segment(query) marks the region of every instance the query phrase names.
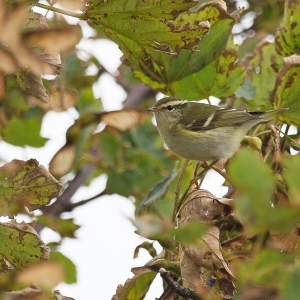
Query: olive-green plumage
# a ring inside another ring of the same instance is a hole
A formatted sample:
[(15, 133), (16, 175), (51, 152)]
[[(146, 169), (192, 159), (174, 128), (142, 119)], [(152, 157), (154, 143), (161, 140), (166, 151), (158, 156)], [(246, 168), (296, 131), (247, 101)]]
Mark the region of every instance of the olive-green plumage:
[(157, 101), (153, 107), (148, 109), (155, 114), (158, 130), (164, 141), (171, 151), (180, 156), (186, 159), (197, 160), (213, 160), (231, 157), (239, 147), (241, 141), (250, 128), (260, 123), (267, 123), (269, 120), (264, 117), (270, 114), (285, 110), (285, 108), (271, 110), (264, 112), (248, 112), (244, 110), (224, 109), (217, 106), (190, 101), (179, 98), (166, 97)]

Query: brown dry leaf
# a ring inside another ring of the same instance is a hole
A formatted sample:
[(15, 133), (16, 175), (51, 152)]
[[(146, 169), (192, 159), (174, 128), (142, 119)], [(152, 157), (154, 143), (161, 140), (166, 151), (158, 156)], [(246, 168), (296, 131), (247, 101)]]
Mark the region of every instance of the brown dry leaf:
[(106, 124), (115, 128), (119, 130), (124, 131), (129, 129), (144, 122), (147, 115), (147, 112), (143, 110), (131, 109), (123, 109), (123, 110), (108, 112), (101, 114), (101, 121), (105, 122)]
[(270, 231), (270, 246), (280, 251), (290, 252), (294, 251), (298, 241), (298, 230), (297, 226), (294, 226), (289, 233), (285, 234), (279, 233), (274, 231)]
[(85, 0), (57, 0), (52, 2), (57, 3), (59, 4), (65, 8), (72, 10), (84, 10), (86, 9), (86, 5), (91, 1)]
[(68, 297), (62, 295), (59, 290), (54, 290), (54, 296), (55, 300), (75, 300), (75, 299)]
[(227, 263), (223, 257), (220, 244), (219, 237), (219, 228), (216, 226), (210, 226), (205, 234), (201, 238), (197, 244), (192, 245), (182, 246), (184, 253), (188, 255), (193, 260), (195, 264), (210, 270), (219, 270), (224, 269), (230, 277), (234, 278), (234, 276), (229, 268)]
[(3, 297), (4, 296), (3, 300), (49, 300), (53, 299), (49, 296), (43, 293), (43, 292), (41, 289), (33, 287), (28, 287), (22, 290), (4, 293)]
[(206, 296), (209, 294), (209, 290), (204, 286), (205, 284), (201, 276), (202, 272), (202, 267), (194, 263), (193, 259), (192, 259), (187, 255), (184, 252), (181, 259), (181, 275), (184, 287), (193, 289), (197, 292), (196, 293), (202, 296)]
[(0, 52), (1, 70), (5, 73), (9, 74), (15, 72), (18, 68), (18, 63), (11, 54), (11, 52), (7, 51), (8, 50), (0, 46)]
[(23, 42), (21, 35), (21, 31), (23, 27), (24, 23), (26, 23), (27, 9), (24, 7), (19, 6), (15, 8), (10, 10), (6, 10), (6, 5), (4, 0), (0, 0), (0, 28), (3, 28), (0, 33), (0, 43), (6, 46), (7, 54), (11, 56), (5, 64), (5, 70), (9, 69), (10, 72), (18, 68), (24, 68), (28, 67), (30, 71), (37, 75), (44, 74), (52, 74), (53, 70), (51, 66), (44, 61)]
[(62, 281), (64, 280), (64, 269), (62, 265), (59, 261), (43, 261), (39, 263), (26, 268), (19, 271), (16, 277), (16, 283), (26, 285), (35, 285), (39, 286), (43, 288), (50, 289), (54, 287)]
[(39, 75), (36, 75), (32, 73), (27, 70), (22, 70), (15, 73), (17, 81), (22, 91), (35, 97), (45, 102), (49, 102), (49, 94), (43, 84), (42, 79)]
[(195, 244), (181, 245), (183, 253), (181, 261), (181, 271), (186, 282), (186, 286), (193, 288), (201, 295), (205, 294), (206, 289), (204, 285), (203, 281), (200, 277), (202, 273), (202, 268), (213, 271), (217, 276), (218, 287), (212, 288), (212, 297), (217, 294), (221, 295), (225, 298), (232, 298), (235, 287), (233, 282), (235, 278), (222, 254), (219, 236), (219, 228), (212, 225), (214, 220), (222, 218), (230, 214), (233, 200), (224, 198), (219, 199), (208, 191), (194, 189), (189, 191), (178, 213), (179, 225), (182, 226), (194, 221), (199, 220), (204, 223), (211, 225), (203, 236), (199, 237), (198, 241)]
[(60, 58), (58, 54), (56, 53), (51, 54), (47, 53), (42, 53), (40, 56), (42, 59), (50, 65), (51, 65), (54, 71), (54, 74), (59, 75), (61, 72), (62, 66)]
[(60, 177), (64, 175), (70, 171), (73, 165), (73, 164), (75, 157), (76, 145), (72, 144), (66, 144), (56, 153), (50, 162), (49, 167), (50, 173), (57, 177)]
[(182, 225), (193, 220), (198, 220), (206, 224), (212, 224), (216, 220), (222, 219), (231, 213), (233, 203), (232, 199), (223, 198), (219, 199), (208, 191), (204, 190), (193, 189), (189, 191), (184, 200), (182, 204), (178, 213), (179, 224)]
[(80, 27), (73, 26), (68, 28), (48, 28), (36, 30), (27, 31), (23, 36), (26, 41), (42, 49), (47, 53), (56, 53), (69, 50), (73, 48), (79, 41), (81, 37)]
[(54, 91), (50, 91), (49, 101), (46, 103), (41, 102), (36, 99), (32, 98), (29, 100), (35, 103), (37, 105), (41, 107), (46, 111), (51, 110), (58, 112), (60, 112), (65, 111), (71, 107), (75, 106), (78, 100), (78, 94), (75, 90), (73, 91), (66, 91), (52, 90)]
[(24, 30), (42, 28), (49, 28), (48, 24), (47, 23), (47, 18), (43, 15), (35, 12), (31, 10), (32, 11), (27, 12), (27, 14), (25, 22), (23, 25), (22, 29)]
[[(298, 240), (298, 228), (299, 227), (295, 226), (287, 233), (281, 233), (274, 231), (270, 231), (270, 246), (280, 251), (293, 252), (297, 244)], [(287, 196), (281, 192), (275, 191), (275, 194), (278, 206), (285, 206), (289, 204), (289, 200)]]

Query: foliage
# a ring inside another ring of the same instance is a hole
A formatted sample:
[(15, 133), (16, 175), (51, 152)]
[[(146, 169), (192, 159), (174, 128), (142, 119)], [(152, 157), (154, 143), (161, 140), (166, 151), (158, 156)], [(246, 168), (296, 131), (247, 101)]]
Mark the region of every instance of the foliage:
[[(299, 201), (299, 139), (300, 49), (299, 0), (276, 1), (248, 1), (249, 9), (238, 8), (238, 1), (176, 1), (97, 0), (49, 1), (49, 5), (35, 1), (0, 0), (0, 59), (0, 134), (3, 140), (15, 146), (43, 147), (48, 140), (40, 135), (42, 120), (48, 111), (61, 112), (73, 107), (79, 116), (66, 133), (66, 143), (51, 160), (48, 170), (33, 159), (27, 161), (13, 160), (0, 168), (0, 216), (9, 216), (13, 220), (0, 223), (2, 275), (0, 282), (1, 292), (8, 299), (69, 299), (53, 289), (59, 282), (76, 283), (76, 270), (74, 264), (58, 251), (57, 245), (51, 244), (48, 249), (38, 235), (45, 226), (59, 233), (62, 239), (66, 237), (74, 238), (78, 226), (72, 218), (65, 219), (62, 214), (104, 195), (115, 193), (135, 199), (136, 217), (132, 222), (137, 228), (137, 234), (159, 243), (164, 250), (158, 254), (150, 240), (136, 247), (135, 257), (141, 248), (146, 249), (153, 258), (143, 266), (132, 269), (134, 276), (118, 287), (112, 299), (143, 299), (158, 272), (168, 283), (160, 299), (208, 298), (271, 299), (297, 299), (299, 270), (298, 224), (300, 220)], [(224, 198), (217, 198), (213, 193), (192, 186), (194, 161), (182, 172), (183, 161), (165, 148), (145, 107), (151, 106), (158, 92), (191, 100), (218, 98), (222, 106), (260, 110), (276, 108), (290, 108), (267, 125), (261, 125), (252, 130), (242, 144), (242, 149), (227, 162), (221, 162), (213, 168), (224, 177), (228, 192)], [(93, 55), (80, 55), (75, 46), (82, 38), (81, 26), (68, 24), (60, 15), (69, 15), (95, 30), (94, 40), (109, 39), (116, 43), (124, 54), (116, 80), (128, 93), (122, 110), (103, 112), (101, 100), (95, 98), (92, 87), (102, 75), (109, 73)], [(70, 200), (78, 188), (103, 174), (107, 176), (106, 187), (99, 195), (74, 203)], [(56, 12), (49, 19), (31, 9), (36, 7)], [(16, 218), (19, 214), (27, 214), (32, 223), (18, 222)], [(290, 134), (289, 128), (297, 129), (297, 134)], [(90, 67), (97, 70), (91, 76)], [(254, 22), (244, 22), (248, 17)]]

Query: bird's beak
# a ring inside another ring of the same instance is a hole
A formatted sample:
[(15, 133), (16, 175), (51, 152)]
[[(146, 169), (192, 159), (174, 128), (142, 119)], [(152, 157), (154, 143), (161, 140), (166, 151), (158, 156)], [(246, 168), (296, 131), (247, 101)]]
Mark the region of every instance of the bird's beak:
[(157, 112), (158, 110), (158, 108), (154, 107), (150, 107), (152, 108), (148, 108), (147, 111), (153, 112)]

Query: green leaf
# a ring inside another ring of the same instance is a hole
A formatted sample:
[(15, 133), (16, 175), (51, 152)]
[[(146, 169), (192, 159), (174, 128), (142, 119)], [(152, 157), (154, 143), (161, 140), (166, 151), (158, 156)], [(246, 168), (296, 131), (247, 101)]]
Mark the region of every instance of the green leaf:
[(274, 89), (270, 95), (270, 99), (273, 104), (274, 108), (289, 108), (289, 110), (280, 115), (280, 119), (290, 124), (298, 126), (300, 125), (300, 100), (299, 96), (300, 92), (300, 56), (294, 55), (284, 59), (283, 68), (278, 72)]
[(248, 224), (250, 228), (262, 230), (264, 228), (268, 228), (268, 217), (271, 216), (270, 211), (272, 209), (271, 205), (272, 199), (272, 193), (274, 186), (274, 181), (272, 172), (268, 167), (262, 163), (258, 154), (247, 149), (241, 149), (232, 159), (228, 167), (229, 174), (241, 191), (241, 195), (236, 200), (236, 206), (237, 214), (240, 219)]
[(95, 99), (93, 93), (92, 89), (84, 89), (79, 99), (77, 106), (79, 113), (82, 114), (90, 112), (95, 113), (99, 113), (104, 110), (103, 109), (102, 104), (100, 99)]
[(238, 46), (233, 44), (233, 38), (231, 37), (228, 42), (227, 46), (219, 56), (203, 69), (198, 72), (179, 81), (177, 81), (172, 85), (177, 96), (189, 99), (207, 99), (211, 96), (222, 98), (231, 96), (240, 86), (244, 82), (245, 73), (243, 69), (237, 67), (236, 62), (238, 58)]
[(298, 266), (296, 266), (286, 277), (283, 284), (282, 285), (283, 289), (282, 287), (281, 293), (282, 299), (297, 300), (299, 299), (300, 289), (299, 280), (300, 282), (300, 267)]
[(65, 278), (64, 277), (64, 282), (68, 284), (76, 283), (77, 279), (77, 272), (76, 267), (72, 261), (61, 253), (59, 252), (51, 252), (50, 257), (51, 260), (57, 260), (63, 265)]
[(165, 178), (156, 184), (151, 190), (145, 199), (142, 200), (138, 209), (139, 212), (150, 207), (153, 203), (156, 200), (164, 196), (166, 193), (170, 184), (176, 177), (178, 173), (178, 171), (175, 171), (169, 176)]
[(38, 222), (50, 228), (59, 233), (61, 237), (64, 237), (75, 238), (75, 231), (80, 228), (80, 226), (74, 223), (74, 219), (66, 219), (56, 218), (49, 216), (45, 215), (41, 215), (37, 217), (37, 222)]
[(300, 165), (300, 157), (299, 155), (296, 155), (292, 156), (286, 156), (284, 157), (282, 162), (286, 169), (284, 169), (283, 174), (283, 176), (286, 181), (288, 186), (288, 190), (290, 201), (295, 204), (298, 204), (300, 199), (300, 179), (299, 175)]
[(186, 10), (194, 5), (193, 1), (185, 1), (187, 2), (165, 0), (157, 2), (147, 1), (137, 2), (136, 0), (126, 1), (113, 0), (108, 2), (93, 1), (86, 13), (86, 17), (93, 20), (97, 24), (101, 25), (105, 28), (110, 30), (105, 32), (112, 37), (116, 35), (126, 37), (142, 45), (153, 47), (153, 48), (163, 50), (171, 53), (173, 50), (167, 50), (167, 46), (176, 47), (189, 47), (199, 41), (198, 36), (208, 31), (207, 27), (204, 31), (199, 25), (189, 24), (196, 29), (191, 31), (189, 26), (187, 29), (180, 24), (177, 28), (166, 22), (166, 20), (174, 20), (179, 13)]
[[(280, 252), (278, 251), (267, 249), (262, 249), (250, 260), (240, 264), (237, 274), (238, 280), (241, 285), (242, 286), (250, 282), (256, 285), (260, 284), (270, 286), (274, 285), (279, 288), (283, 285), (287, 275), (287, 268), (282, 267), (290, 264), (293, 259), (293, 254)], [(288, 298), (282, 298), (285, 299), (290, 299)]]
[(6, 126), (3, 132), (3, 139), (7, 142), (14, 145), (19, 146), (24, 146), (26, 145), (34, 147), (41, 147), (45, 145), (45, 143), (48, 139), (40, 136), (41, 124), (43, 122), (39, 119), (32, 118), (28, 119), (15, 119), (13, 118), (8, 121)]
[(246, 60), (244, 63), (247, 69), (248, 81), (247, 85), (243, 86), (242, 90), (238, 91), (237, 96), (245, 98), (252, 101), (247, 102), (249, 106), (249, 109), (254, 110), (260, 109), (265, 110), (272, 108), (270, 104), (269, 97), (270, 92), (273, 90), (275, 83), (277, 74), (282, 65), (283, 58), (276, 53), (274, 44), (266, 41), (259, 44), (255, 49), (252, 55), (247, 56)]
[(40, 165), (36, 160), (32, 159), (27, 161), (15, 160), (5, 165), (0, 168), (0, 215), (4, 216), (7, 215), (12, 215), (20, 211), (23, 211), (25, 205), (31, 211), (49, 203), (51, 199), (58, 196), (61, 188), (61, 184), (47, 171), (45, 167)]
[(145, 271), (127, 280), (123, 286), (121, 285), (118, 286), (116, 293), (113, 297), (112, 300), (140, 300), (144, 299), (144, 297), (149, 289), (149, 288), (157, 273), (149, 270)]
[(284, 16), (283, 20), (276, 34), (275, 39), (275, 43), (277, 52), (283, 56), (289, 56), (293, 54), (300, 54), (300, 8), (299, 10), (300, 4), (300, 0), (285, 0)]
[(110, 36), (120, 47), (134, 72), (135, 77), (154, 88), (166, 93), (170, 93), (173, 83), (201, 70), (220, 54), (227, 42), (228, 37), (234, 22), (233, 18), (225, 11), (216, 4), (206, 4), (198, 11), (194, 11), (190, 13), (190, 18), (198, 21), (209, 20), (211, 25), (210, 33), (204, 36), (198, 48), (194, 51), (182, 49), (178, 50), (176, 55), (170, 55), (145, 47), (138, 42), (132, 40), (124, 36), (117, 35), (113, 32), (110, 32)]
[(235, 92), (236, 97), (240, 98), (244, 98), (248, 100), (252, 100), (254, 97), (256, 89), (255, 88), (252, 82), (248, 80), (245, 80), (241, 87)]
[(194, 243), (201, 238), (201, 236), (205, 233), (207, 229), (206, 225), (198, 221), (193, 221), (181, 227), (169, 230), (168, 233), (172, 236), (174, 236), (175, 240), (180, 243), (187, 244)]
[(0, 254), (11, 264), (16, 268), (19, 269), (32, 264), (39, 262), (43, 258), (48, 258), (48, 250), (37, 234), (32, 227), (24, 222), (18, 223), (14, 220), (11, 221), (6, 223), (0, 223), (0, 237), (1, 241), (0, 248)]
[(138, 15), (149, 15), (157, 18), (166, 19), (175, 19), (177, 15), (181, 12), (186, 10), (194, 6), (195, 2), (192, 0), (183, 1), (181, 0), (172, 0), (174, 1), (166, 0), (156, 1), (148, 0), (144, 1), (130, 0), (112, 0), (105, 2), (101, 0), (93, 0), (90, 5), (87, 14), (88, 15), (96, 17), (96, 18), (109, 13), (121, 14)]

